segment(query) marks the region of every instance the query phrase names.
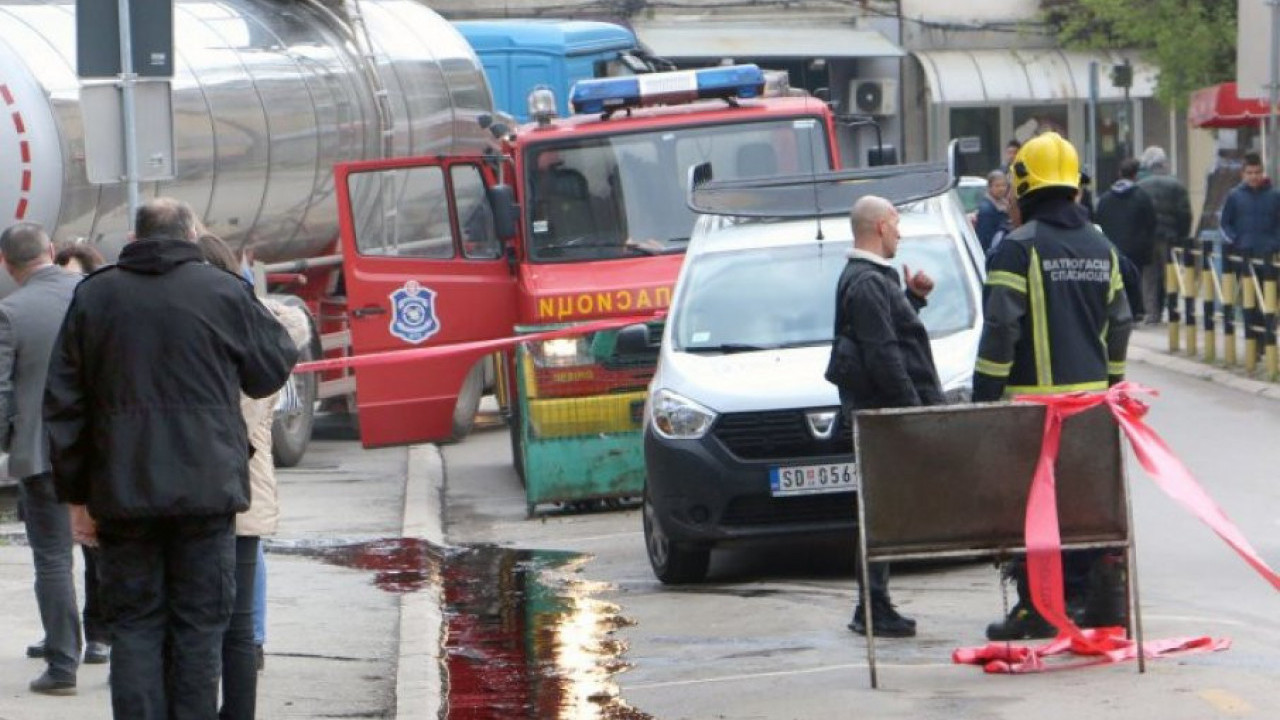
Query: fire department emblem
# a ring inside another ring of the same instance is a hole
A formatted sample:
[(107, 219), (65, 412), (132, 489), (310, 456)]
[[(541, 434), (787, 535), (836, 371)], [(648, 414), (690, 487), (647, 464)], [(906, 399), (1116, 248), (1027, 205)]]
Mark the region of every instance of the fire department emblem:
[(399, 289), (390, 294), (394, 310), (390, 330), (392, 335), (412, 344), (419, 344), (438, 332), (440, 328), (439, 320), (435, 313), (434, 301), (437, 293), (420, 285), (416, 280), (409, 280)]

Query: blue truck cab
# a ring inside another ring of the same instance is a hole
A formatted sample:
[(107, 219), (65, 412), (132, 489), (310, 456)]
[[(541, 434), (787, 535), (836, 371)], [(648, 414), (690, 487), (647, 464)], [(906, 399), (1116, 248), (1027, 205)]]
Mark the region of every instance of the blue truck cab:
[(567, 103), (573, 84), (580, 80), (630, 73), (621, 57), (637, 48), (636, 36), (628, 29), (612, 23), (588, 21), (530, 19), (460, 21), (453, 23), (480, 58), (492, 90), (496, 108), (510, 114), (523, 123), (529, 120), (527, 96), (537, 86), (547, 86), (554, 91), (560, 117), (569, 115)]

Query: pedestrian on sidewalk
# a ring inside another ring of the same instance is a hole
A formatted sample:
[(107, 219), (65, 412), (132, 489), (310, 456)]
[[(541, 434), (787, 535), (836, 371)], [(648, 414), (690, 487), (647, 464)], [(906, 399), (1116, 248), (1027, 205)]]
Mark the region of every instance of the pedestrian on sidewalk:
[(217, 717), (222, 640), (230, 618), (235, 589), (234, 515), (249, 508), (249, 441), (239, 403), (240, 391), (257, 398), (271, 396), (286, 380), (298, 354), (286, 332), (241, 279), (205, 264), (195, 243), (197, 222), (189, 206), (169, 197), (147, 201), (136, 213), (136, 238), (125, 245), (118, 262), (81, 281), (68, 310), (49, 371), (44, 408), (58, 497), (72, 504), (72, 534), (81, 542), (100, 545), (101, 578), (113, 632), (110, 684), (114, 717), (118, 720), (174, 720)]
[[(256, 714), (257, 674), (258, 669), (255, 624), (255, 603), (262, 536), (275, 534), (278, 524), (279, 508), (271, 445), (271, 435), (277, 394), (257, 399), (241, 394), (240, 407), (253, 451), (249, 463), (251, 501), (249, 509), (236, 516), (236, 589), (231, 620), (222, 645), (222, 703), (219, 720), (253, 720)], [(227, 244), (215, 235), (202, 234), (197, 241), (205, 262), (240, 278), (240, 262)], [(309, 340), (309, 325), (305, 314), (299, 309), (268, 298), (264, 304), (287, 330), (295, 346), (299, 347)]]
[(1008, 197), (1009, 184), (1005, 171), (993, 170), (987, 174), (987, 191), (980, 200), (976, 214), (975, 231), (984, 253), (990, 251), (997, 233), (1003, 234), (1009, 230)]
[(1156, 213), (1154, 205), (1150, 197), (1136, 182), (1139, 166), (1137, 159), (1127, 158), (1119, 166), (1120, 177), (1099, 200), (1095, 217), (1097, 224), (1105, 235), (1121, 252), (1136, 269), (1134, 282), (1126, 286), (1126, 293), (1134, 319), (1139, 319), (1145, 311), (1145, 304), (1141, 281), (1151, 263), (1155, 247)]
[[(922, 271), (912, 273), (908, 267), (902, 267), (907, 289), (904, 293), (898, 271), (890, 264), (899, 244), (899, 213), (887, 199), (868, 195), (856, 201), (850, 213), (855, 243), (837, 285), (834, 338), (826, 378), (838, 387), (843, 421), (851, 424), (857, 410), (936, 405), (945, 402), (933, 359), (928, 333), (918, 315), (934, 285), (932, 279)], [(881, 562), (869, 564), (869, 580), (859, 577), (859, 592), (849, 629), (858, 634), (867, 634), (862, 584), (869, 581), (872, 614), (872, 633), (885, 637), (913, 637), (916, 633), (916, 621), (897, 612), (888, 594), (889, 564)]]
[[(1242, 171), (1242, 181), (1228, 193), (1220, 216), (1220, 228), (1227, 244), (1245, 257), (1246, 267), (1241, 270), (1248, 279), (1254, 260), (1269, 261), (1276, 252), (1280, 251), (1280, 196), (1265, 173), (1261, 156), (1254, 152), (1245, 153)], [(1264, 350), (1267, 337), (1274, 333), (1274, 328), (1267, 328), (1260, 297), (1254, 307), (1244, 310), (1245, 330), (1246, 338), (1256, 338), (1259, 355)]]
[(62, 321), (79, 279), (64, 272), (53, 263), (53, 249), (49, 237), (39, 225), (21, 222), (0, 233), (0, 260), (19, 288), (0, 302), (0, 446), (9, 453), (9, 474), (19, 479), (25, 528), (35, 567), (35, 593), (45, 637), (38, 649), (48, 667), (29, 686), (33, 692), (54, 695), (74, 695), (81, 654), (81, 632), (73, 575), (73, 543), (68, 509), (56, 497), (44, 435), (41, 406), (49, 362)]
[(1142, 168), (1148, 174), (1138, 181), (1139, 188), (1148, 194), (1154, 206), (1156, 217), (1154, 244), (1151, 261), (1142, 271), (1142, 291), (1145, 320), (1148, 325), (1161, 323), (1165, 294), (1165, 267), (1170, 261), (1170, 247), (1185, 245), (1190, 238), (1192, 211), (1187, 189), (1178, 179), (1170, 175), (1165, 153), (1160, 146), (1149, 146), (1141, 156)]
[[(105, 664), (109, 661), (110, 647), (110, 637), (108, 623), (102, 608), (100, 586), (98, 579), (97, 548), (81, 545), (83, 564), (84, 592), (85, 601), (82, 609), (83, 633), (85, 642), (82, 660), (83, 664)], [(73, 242), (60, 246), (55, 245), (54, 263), (73, 275), (77, 280), (101, 267), (105, 263), (100, 253), (91, 246), (81, 242)], [(27, 656), (33, 658), (42, 658), (46, 656), (47, 640), (43, 639), (27, 647)]]

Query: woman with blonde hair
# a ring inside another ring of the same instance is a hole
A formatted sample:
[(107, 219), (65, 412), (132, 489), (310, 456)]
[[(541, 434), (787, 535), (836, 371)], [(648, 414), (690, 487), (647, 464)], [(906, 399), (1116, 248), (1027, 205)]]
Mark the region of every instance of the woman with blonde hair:
[[(276, 533), (279, 514), (272, 451), (271, 430), (277, 395), (257, 400), (241, 395), (241, 406), (253, 451), (249, 463), (251, 494), (250, 508), (236, 517), (236, 589), (232, 618), (224, 638), (222, 680), (223, 703), (219, 716), (221, 720), (252, 720), (256, 714), (257, 648), (254, 639), (254, 598), (261, 537)], [(262, 302), (276, 317), (299, 347), (309, 341), (309, 322), (303, 310), (265, 297)], [(196, 240), (207, 263), (239, 276), (240, 263), (228, 245), (218, 237), (205, 232)]]

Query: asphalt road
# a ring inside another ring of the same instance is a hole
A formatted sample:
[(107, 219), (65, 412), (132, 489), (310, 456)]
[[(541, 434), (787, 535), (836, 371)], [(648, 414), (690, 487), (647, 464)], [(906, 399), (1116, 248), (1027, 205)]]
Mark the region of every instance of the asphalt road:
[[(573, 574), (629, 622), (612, 634), (625, 643), (624, 670), (613, 676), (614, 691), (632, 708), (660, 720), (723, 718), (1045, 718), (1158, 718), (1165, 720), (1274, 716), (1280, 694), (1275, 678), (1280, 667), (1280, 597), (1215, 536), (1161, 493), (1130, 458), (1142, 607), (1147, 640), (1202, 635), (1231, 638), (1230, 651), (1152, 660), (1142, 676), (1134, 663), (1017, 677), (984, 675), (978, 668), (950, 664), (952, 648), (982, 644), (984, 624), (1001, 616), (1003, 601), (997, 570), (983, 562), (898, 568), (891, 584), (895, 603), (920, 622), (918, 638), (879, 642), (880, 690), (869, 689), (864, 640), (846, 629), (853, 593), (851, 544), (806, 544), (718, 552), (713, 557), (709, 583), (670, 590), (655, 580), (647, 564), (638, 509), (524, 519), (524, 493), (511, 467), (505, 429), (476, 433), (464, 443), (443, 448), (446, 471), (446, 537), (453, 544), (472, 543), (582, 553), (589, 557)], [(1280, 566), (1280, 483), (1276, 483), (1280, 404), (1223, 386), (1137, 363), (1129, 377), (1161, 391), (1148, 419), (1266, 559)]]

